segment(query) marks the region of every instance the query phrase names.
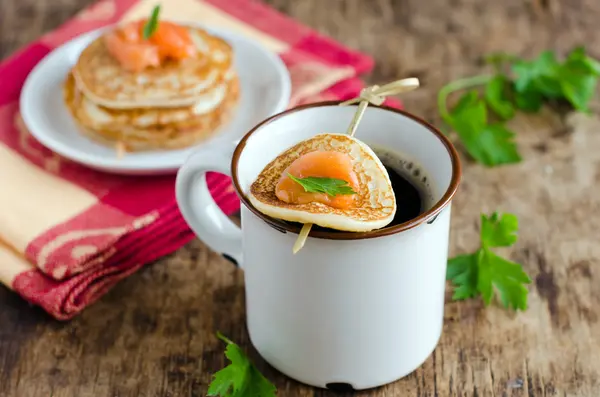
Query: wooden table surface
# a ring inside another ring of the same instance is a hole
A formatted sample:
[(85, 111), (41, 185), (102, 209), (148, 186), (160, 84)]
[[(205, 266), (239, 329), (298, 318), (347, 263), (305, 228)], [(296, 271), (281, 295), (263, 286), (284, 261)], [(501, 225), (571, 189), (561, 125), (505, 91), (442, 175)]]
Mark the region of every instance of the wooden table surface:
[[(530, 309), (517, 316), (494, 306), (485, 309), (479, 300), (446, 304), (444, 334), (434, 354), (414, 373), (391, 385), (354, 395), (368, 396), (600, 396), (600, 202), (600, 122), (594, 117), (560, 113), (546, 108), (540, 115), (516, 118), (512, 123), (525, 161), (518, 165), (489, 169), (465, 161), (464, 178), (453, 209), (451, 255), (475, 249), (479, 212), (510, 211), (521, 217), (520, 242), (505, 253), (513, 260), (523, 263), (534, 281), (530, 287)], [(263, 363), (250, 346), (245, 327), (243, 273), (196, 241), (123, 281), (106, 296), (71, 322), (60, 324), (0, 286), (0, 396), (28, 397), (147, 396), (204, 396), (212, 373), (224, 366), (223, 347), (213, 334), (218, 329), (245, 347), (267, 377), (275, 382), (281, 396), (335, 396), (331, 392), (313, 389), (288, 379)], [(418, 76), (424, 87), (405, 98), (407, 109), (436, 123), (436, 92), (446, 81), (482, 70), (480, 56), (499, 49), (531, 57), (547, 47), (563, 53), (576, 44), (585, 44), (593, 56), (600, 57), (600, 4), (595, 0), (499, 0), (397, 0), (270, 0), (275, 7), (297, 19), (375, 57), (378, 65), (368, 81), (383, 82), (401, 77)], [(90, 0), (0, 0), (0, 58), (55, 27), (86, 5)]]

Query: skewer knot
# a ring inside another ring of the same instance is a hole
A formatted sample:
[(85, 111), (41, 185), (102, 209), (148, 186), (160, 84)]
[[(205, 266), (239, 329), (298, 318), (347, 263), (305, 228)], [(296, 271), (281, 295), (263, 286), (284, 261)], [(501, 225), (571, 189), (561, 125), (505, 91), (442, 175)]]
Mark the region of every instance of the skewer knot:
[(411, 91), (419, 87), (419, 80), (416, 78), (406, 78), (386, 84), (382, 86), (375, 85), (364, 88), (361, 91), (359, 97), (342, 102), (340, 105), (349, 105), (365, 101), (373, 104), (377, 106), (381, 105), (385, 100), (385, 98), (391, 95), (396, 95), (405, 92)]
[(374, 85), (362, 89), (360, 93), (360, 98), (378, 106), (382, 104), (385, 100), (385, 96), (382, 95), (377, 92), (380, 87), (378, 85)]

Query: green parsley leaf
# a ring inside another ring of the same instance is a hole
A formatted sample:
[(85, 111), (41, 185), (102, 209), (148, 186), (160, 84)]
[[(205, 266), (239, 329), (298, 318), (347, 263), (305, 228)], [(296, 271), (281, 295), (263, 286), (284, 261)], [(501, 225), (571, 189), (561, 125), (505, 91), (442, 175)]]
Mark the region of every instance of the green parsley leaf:
[(587, 56), (583, 47), (576, 47), (567, 57), (566, 63), (579, 70), (584, 73), (586, 72), (592, 74), (596, 76), (600, 76), (600, 62), (597, 61)]
[(231, 364), (214, 374), (213, 379), (209, 387), (207, 396), (230, 397), (276, 397), (276, 387), (268, 381), (249, 360), (239, 346), (218, 332), (217, 336), (227, 344), (225, 352), (226, 357), (231, 361)]
[(515, 92), (515, 103), (518, 108), (526, 112), (531, 113), (536, 112), (540, 110), (543, 104), (543, 95), (536, 91), (524, 91), (522, 92)]
[(519, 155), (517, 147), (514, 141), (515, 133), (511, 131), (502, 124), (492, 124), (485, 127), (481, 132), (479, 138), (479, 148), (480, 152), (478, 160), (486, 166), (494, 166), (502, 164), (506, 164), (517, 163), (521, 161), (521, 156)]
[(447, 120), (458, 135), (469, 154), (480, 163), (489, 166), (519, 162), (521, 158), (514, 142), (514, 133), (509, 130), (501, 124), (487, 124), (487, 110), (484, 101), (480, 99), (477, 91), (471, 91), (464, 94), (449, 114)]
[(507, 213), (499, 217), (498, 213), (493, 213), (491, 216), (481, 215), (481, 241), (483, 246), (488, 247), (504, 247), (513, 245), (517, 241), (518, 219), (515, 215)]
[(447, 121), (460, 137), (462, 142), (466, 147), (470, 154), (474, 155), (470, 149), (477, 140), (477, 136), (487, 123), (487, 111), (484, 102), (480, 100), (477, 91), (473, 90), (462, 95), (457, 104), (450, 112), (447, 118)]
[(485, 304), (489, 306), (496, 290), (503, 306), (508, 309), (527, 310), (527, 303), (528, 291), (525, 285), (531, 283), (531, 279), (523, 270), (521, 265), (503, 258), (494, 253), (490, 248), (494, 247), (509, 246), (517, 242), (518, 218), (511, 214), (504, 214), (500, 217), (496, 212), (489, 216), (481, 215), (481, 246), (474, 254), (462, 255), (453, 258), (448, 261), (446, 279), (451, 281), (454, 286), (453, 300), (459, 300), (471, 298), (480, 295)]
[(446, 278), (453, 281), (456, 287), (452, 296), (453, 300), (461, 300), (475, 297), (478, 293), (477, 286), (477, 255), (475, 254), (456, 256), (448, 261), (448, 265)]
[(479, 269), (478, 286), (486, 305), (490, 305), (493, 294), (494, 288), (497, 290), (502, 304), (505, 308), (523, 311), (527, 309), (527, 303), (528, 291), (524, 284), (528, 284), (532, 282), (523, 270), (521, 265), (503, 258), (487, 249), (482, 249)]
[(503, 119), (511, 119), (514, 115), (515, 110), (511, 101), (507, 99), (506, 92), (511, 84), (506, 77), (502, 75), (497, 75), (487, 83), (485, 87), (485, 98), (487, 103), (494, 112)]
[(158, 27), (158, 22), (161, 6), (157, 4), (153, 9), (150, 17), (148, 21), (144, 24), (143, 31), (143, 40), (147, 40), (154, 34)]
[(516, 99), (521, 103), (519, 107), (525, 110), (538, 110), (541, 106), (542, 98), (555, 99), (565, 99), (578, 111), (588, 111), (588, 104), (594, 95), (600, 72), (600, 63), (586, 55), (584, 49), (580, 47), (573, 50), (567, 57), (563, 63), (559, 63), (552, 52), (548, 51), (543, 52), (536, 60), (530, 62), (524, 61), (516, 61), (511, 68), (516, 76), (515, 85), (516, 91), (522, 95)]
[(594, 95), (597, 83), (598, 77), (594, 75), (587, 74), (581, 74), (569, 69), (566, 65), (561, 71), (561, 78), (560, 85), (565, 97), (575, 109), (584, 112), (588, 112), (588, 104)]
[(457, 115), (461, 115), (465, 112), (475, 111), (476, 123), (485, 123), (486, 117), (485, 110), (480, 108), (480, 102), (478, 92), (474, 90), (469, 91), (459, 98), (458, 102), (452, 110), (451, 117), (455, 118)]
[(347, 181), (341, 179), (320, 177), (312, 177), (298, 178), (288, 173), (288, 176), (294, 181), (300, 184), (306, 192), (319, 193), (325, 193), (331, 196), (357, 194), (348, 183)]
[(516, 75), (515, 84), (516, 91), (520, 93), (530, 91), (538, 92), (544, 96), (550, 98), (559, 98), (563, 95), (558, 78), (560, 66), (553, 52), (549, 51), (545, 51), (540, 54), (538, 58), (533, 61), (528, 61), (520, 60), (515, 62), (512, 66), (512, 72)]
[(589, 112), (588, 104), (594, 96), (600, 72), (600, 63), (586, 55), (584, 49), (580, 47), (574, 49), (567, 57), (565, 61), (561, 66), (559, 71), (560, 85), (564, 96), (571, 104), (575, 109), (584, 112)]
[(563, 93), (565, 97), (576, 110), (588, 112), (588, 104), (594, 95), (597, 83), (600, 76), (600, 63), (586, 55), (585, 51), (581, 46), (570, 52), (560, 70), (560, 82)]
[(494, 293), (492, 281), (492, 273), (491, 264), (487, 260), (486, 254), (487, 250), (482, 248), (477, 251), (476, 255), (477, 261), (477, 277), (476, 286), (486, 306), (490, 305)]

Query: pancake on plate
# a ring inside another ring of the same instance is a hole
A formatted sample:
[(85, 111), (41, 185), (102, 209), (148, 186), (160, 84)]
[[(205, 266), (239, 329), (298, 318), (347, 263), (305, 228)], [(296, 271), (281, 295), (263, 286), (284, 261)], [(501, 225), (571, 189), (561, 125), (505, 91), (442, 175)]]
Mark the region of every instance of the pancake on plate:
[(201, 142), (215, 135), (218, 131), (219, 126), (226, 122), (231, 115), (239, 96), (239, 82), (236, 76), (225, 84), (221, 90), (195, 106), (180, 108), (143, 108), (123, 110), (115, 110), (98, 105), (91, 101), (77, 89), (74, 79), (70, 73), (64, 87), (64, 99), (67, 106), (80, 128), (82, 132), (99, 142), (108, 145), (122, 144), (127, 151), (140, 151), (158, 149), (175, 149), (184, 148)]
[(265, 167), (251, 186), (249, 193), (249, 200), (256, 209), (268, 216), (288, 221), (315, 224), (320, 226), (343, 231), (364, 232), (384, 227), (393, 220), (396, 210), (396, 201), (389, 176), (384, 166), (374, 152), (365, 144), (357, 139), (344, 134), (319, 134), (292, 147), (281, 154)]
[(83, 50), (64, 83), (64, 99), (68, 109), (83, 132), (101, 142), (129, 151), (184, 148), (193, 145), (214, 135), (222, 124), (227, 122), (239, 98), (240, 88), (237, 74), (233, 67), (233, 50), (227, 42), (199, 28), (186, 26), (158, 19), (160, 8), (156, 6), (150, 19), (132, 22), (114, 27), (92, 42)]

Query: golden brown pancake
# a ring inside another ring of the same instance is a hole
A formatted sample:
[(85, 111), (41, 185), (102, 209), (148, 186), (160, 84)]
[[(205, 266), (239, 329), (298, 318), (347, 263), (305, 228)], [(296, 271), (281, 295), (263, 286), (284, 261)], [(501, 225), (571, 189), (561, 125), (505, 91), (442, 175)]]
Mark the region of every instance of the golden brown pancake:
[[(374, 152), (364, 143), (345, 134), (321, 134), (299, 143), (284, 152), (265, 167), (250, 188), (249, 198), (254, 207), (268, 216), (289, 221), (304, 223), (311, 223), (338, 230), (361, 232), (377, 229), (385, 226), (392, 221), (396, 210), (396, 201), (389, 177), (385, 168)], [(305, 204), (288, 204), (278, 199), (275, 193), (277, 184), (283, 172), (290, 164), (301, 156), (312, 151), (336, 151), (348, 154), (352, 160), (353, 169), (358, 177), (360, 186), (355, 202), (355, 207), (344, 209), (335, 208), (316, 202)]]
[(78, 87), (86, 97), (94, 103), (113, 109), (131, 109), (151, 107), (180, 107), (191, 106), (199, 102), (204, 94), (217, 86), (231, 69), (233, 60), (233, 51), (230, 45), (220, 38), (211, 35), (199, 28), (188, 27), (190, 35), (198, 50), (198, 56), (176, 62), (170, 61), (156, 68), (149, 68), (141, 72), (135, 73), (124, 70), (109, 52), (102, 38), (96, 39), (82, 52), (73, 70), (73, 74)]
[(151, 118), (157, 115), (162, 115), (163, 119), (168, 119), (167, 115), (180, 114), (189, 116), (169, 122), (157, 122), (152, 124), (136, 125), (136, 123), (113, 123), (99, 124), (96, 119), (91, 117), (86, 106), (88, 99), (78, 89), (72, 78), (68, 77), (64, 86), (64, 100), (71, 113), (83, 132), (94, 139), (107, 145), (123, 144), (128, 151), (136, 151), (162, 149), (174, 149), (187, 147), (212, 137), (218, 132), (220, 126), (227, 121), (239, 98), (239, 82), (236, 76), (225, 84), (224, 95), (219, 104), (209, 111), (198, 114), (194, 114), (193, 107), (186, 107), (170, 109), (139, 109), (117, 110), (100, 107), (100, 109), (120, 121), (147, 116)]
[[(171, 108), (144, 108), (122, 109), (113, 109), (96, 104), (83, 94), (79, 96), (76, 110), (78, 118), (88, 127), (94, 129), (118, 129), (124, 127), (149, 128), (158, 125), (167, 125), (192, 119), (197, 116), (208, 113), (218, 107), (225, 98), (228, 91), (228, 81), (221, 81), (218, 86), (204, 94), (200, 102), (192, 106)], [(76, 89), (73, 76), (69, 74), (65, 82), (65, 90), (72, 92)]]

